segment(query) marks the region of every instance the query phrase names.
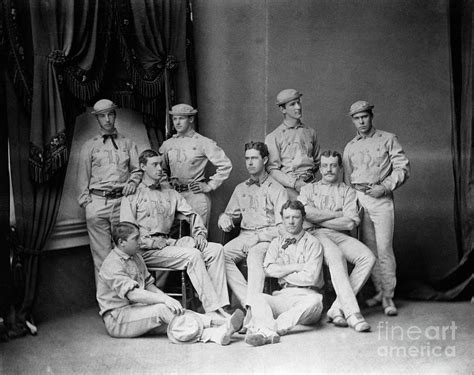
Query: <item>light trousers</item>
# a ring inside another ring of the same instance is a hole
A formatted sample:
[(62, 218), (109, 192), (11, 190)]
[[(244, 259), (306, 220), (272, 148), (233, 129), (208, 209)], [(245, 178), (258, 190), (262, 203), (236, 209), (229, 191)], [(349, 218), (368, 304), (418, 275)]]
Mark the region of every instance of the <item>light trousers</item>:
[[(137, 304), (133, 304), (116, 309), (106, 314), (103, 318), (106, 329), (110, 336), (120, 338), (127, 338), (138, 337), (147, 334), (166, 334), (168, 325), (174, 316), (174, 313), (164, 304), (155, 304), (151, 305)], [(211, 319), (205, 315), (201, 314), (197, 314), (203, 322), (204, 328), (199, 341), (204, 342), (212, 341), (221, 344), (226, 331), (226, 325), (211, 328)]]
[(185, 268), (194, 287), (206, 312), (214, 311), (229, 304), (229, 300), (225, 270), (223, 249), (221, 244), (209, 242), (207, 246), (202, 252), (195, 248), (189, 248), (173, 246), (168, 246), (160, 250), (148, 250), (140, 252), (144, 260), (147, 267), (161, 267), (175, 269)]
[(188, 204), (192, 207), (194, 211), (200, 215), (207, 229), (209, 227), (209, 223), (211, 210), (211, 201), (210, 197), (208, 193), (194, 193), (191, 191), (187, 191), (179, 193), (184, 197)]
[(306, 288), (301, 288), (287, 287), (270, 295), (262, 293), (253, 296), (249, 302), (251, 309), (251, 317), (250, 321), (246, 326), (248, 329), (270, 331), (275, 332), (281, 335), (285, 334), (298, 324), (310, 325), (315, 323), (320, 319), (323, 306), (322, 303), (322, 295), (312, 289)]
[[(241, 230), (239, 236), (228, 242), (224, 247), (224, 251), (227, 280), (232, 291), (236, 296), (243, 307), (247, 304), (247, 300), (252, 294), (261, 293), (264, 287), (265, 275), (263, 267), (263, 262), (269, 245), (272, 239), (279, 235), (276, 227), (269, 227), (256, 230)], [(247, 259), (247, 282), (236, 265), (245, 258)]]
[(88, 232), (91, 250), (94, 266), (96, 285), (99, 271), (102, 264), (106, 257), (113, 248), (112, 234), (112, 228), (120, 222), (120, 214), (121, 198), (111, 199), (91, 194), (92, 200), (85, 208), (87, 230)]
[[(347, 317), (360, 311), (356, 296), (369, 277), (372, 269), (375, 263), (375, 257), (369, 248), (356, 239), (344, 233), (339, 232), (335, 230), (323, 228), (319, 228), (311, 230), (311, 234), (318, 238), (323, 246), (324, 260), (330, 270), (331, 278), (337, 297), (330, 309), (334, 311), (342, 310), (345, 316)], [(348, 275), (347, 262), (349, 262), (355, 266), (350, 275)]]
[(388, 298), (393, 298), (396, 285), (396, 262), (393, 247), (394, 219), (394, 204), (392, 196), (386, 196), (379, 198), (373, 198), (357, 190), (357, 197), (361, 205), (364, 209), (364, 214), (361, 226), (362, 241), (372, 250), (377, 259), (372, 271), (372, 280), (377, 292), (381, 292), (383, 297)]

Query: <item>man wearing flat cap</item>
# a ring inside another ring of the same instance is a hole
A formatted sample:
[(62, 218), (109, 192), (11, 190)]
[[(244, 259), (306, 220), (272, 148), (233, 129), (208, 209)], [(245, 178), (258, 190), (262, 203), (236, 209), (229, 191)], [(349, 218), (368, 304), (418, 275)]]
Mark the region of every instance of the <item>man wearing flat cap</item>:
[(167, 295), (154, 285), (154, 279), (147, 269), (144, 261), (139, 252), (141, 239), (138, 226), (129, 222), (120, 222), (113, 228), (113, 238), (115, 246), (103, 262), (98, 278), (97, 295), (101, 315), (108, 333), (111, 337), (124, 338), (136, 337), (148, 334), (166, 334), (173, 343), (213, 342), (223, 345), (228, 345), (231, 340), (231, 335), (241, 328), (244, 316), (242, 310), (237, 310), (229, 318), (221, 320), (213, 320), (208, 316), (183, 309), (180, 302)]
[[(197, 133), (193, 128), (195, 117), (198, 111), (188, 104), (177, 104), (168, 112), (172, 117), (174, 127), (177, 133), (163, 143), (159, 150), (163, 157), (163, 168), (170, 179), (171, 184), (186, 200), (191, 206), (202, 218), (208, 228), (211, 208), (210, 192), (217, 189), (229, 176), (232, 168), (232, 163), (221, 148), (212, 140)], [(216, 168), (215, 172), (206, 182), (205, 170), (209, 161)]]
[(96, 102), (91, 113), (96, 117), (99, 127), (99, 134), (86, 142), (81, 149), (77, 184), (78, 182), (80, 189), (80, 195), (78, 199), (80, 206), (85, 208), (86, 221), (95, 271), (96, 281), (98, 273), (103, 261), (113, 247), (111, 233), (113, 225), (119, 222), (121, 197), (130, 194), (134, 193), (142, 175), (138, 162), (138, 150), (135, 143), (118, 132), (115, 127), (116, 111), (116, 105), (108, 99), (103, 99)]
[(320, 148), (315, 130), (305, 125), (301, 122), (302, 114), (301, 93), (293, 89), (285, 89), (278, 94), (276, 103), (283, 115), (283, 122), (274, 131), (267, 135), (265, 141), (269, 151), (269, 161), (267, 167), (268, 171), (272, 177), (287, 189), (290, 199), (296, 199), (302, 186), (314, 180), (315, 176), (319, 167), (320, 153)]
[(385, 314), (389, 316), (397, 315), (397, 310), (393, 301), (396, 279), (396, 263), (393, 248), (394, 212), (393, 191), (402, 185), (409, 176), (410, 169), (409, 162), (395, 134), (376, 129), (372, 124), (373, 118), (373, 105), (366, 101), (357, 101), (351, 105), (349, 114), (357, 131), (356, 136), (346, 145), (343, 156), (344, 174), (345, 183), (356, 189), (357, 198), (364, 210), (362, 222), (360, 227), (363, 241), (374, 253), (377, 258), (375, 265), (372, 271), (372, 278), (377, 294), (366, 302), (370, 307), (381, 303)]

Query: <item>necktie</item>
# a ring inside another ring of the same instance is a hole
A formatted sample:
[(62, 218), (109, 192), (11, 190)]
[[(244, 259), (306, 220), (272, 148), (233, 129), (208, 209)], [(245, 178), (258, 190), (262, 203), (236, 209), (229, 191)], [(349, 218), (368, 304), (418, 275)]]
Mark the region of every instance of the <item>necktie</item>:
[(294, 244), (296, 243), (296, 239), (294, 238), (286, 238), (284, 242), (282, 246), (281, 245), (282, 249), (286, 249), (289, 245)]
[(109, 137), (111, 139), (111, 143), (112, 142), (115, 149), (118, 149), (118, 147), (115, 141), (116, 137), (117, 139), (117, 134), (105, 134), (103, 135), (102, 136), (104, 145), (106, 141)]
[(161, 190), (161, 184), (159, 183), (155, 183), (148, 186), (148, 187), (153, 190)]
[(260, 182), (258, 180), (250, 179), (246, 182), (247, 187), (248, 186), (250, 186), (254, 184), (259, 187), (260, 187)]

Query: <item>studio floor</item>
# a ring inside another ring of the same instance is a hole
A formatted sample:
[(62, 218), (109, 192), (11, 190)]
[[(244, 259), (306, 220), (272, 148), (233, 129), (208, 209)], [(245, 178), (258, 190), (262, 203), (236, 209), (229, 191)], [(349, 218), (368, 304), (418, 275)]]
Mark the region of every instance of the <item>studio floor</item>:
[(388, 318), (377, 307), (364, 311), (367, 320), (372, 326), (372, 333), (357, 333), (348, 328), (337, 328), (323, 320), (314, 327), (299, 326), (277, 344), (255, 347), (245, 344), (243, 335), (236, 335), (229, 346), (223, 347), (212, 343), (180, 345), (173, 344), (165, 337), (148, 337), (132, 339), (115, 339), (108, 336), (96, 309), (88, 309), (69, 316), (53, 317), (39, 325), (39, 335), (25, 337), (0, 344), (0, 374), (160, 374), (199, 373), (391, 373), (454, 373), (471, 374), (474, 370), (474, 304), (467, 302), (448, 303), (403, 301), (398, 299), (399, 316)]

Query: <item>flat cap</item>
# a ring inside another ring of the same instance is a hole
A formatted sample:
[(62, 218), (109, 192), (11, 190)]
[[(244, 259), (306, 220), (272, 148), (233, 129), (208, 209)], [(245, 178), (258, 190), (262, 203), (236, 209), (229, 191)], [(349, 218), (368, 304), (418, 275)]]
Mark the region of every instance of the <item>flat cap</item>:
[(175, 315), (170, 322), (167, 328), (167, 335), (170, 340), (174, 343), (179, 344), (186, 344), (193, 343), (199, 340), (202, 334), (204, 326), (202, 321), (200, 317), (196, 313), (192, 311), (186, 310), (184, 314), (180, 315)]
[(370, 102), (360, 100), (362, 101), (357, 101), (351, 105), (349, 113), (349, 116), (352, 116), (357, 113), (371, 110), (375, 107), (369, 103)]
[(278, 94), (276, 98), (276, 103), (278, 106), (283, 105), (293, 100), (300, 98), (302, 95), (300, 92), (294, 89), (285, 89), (278, 93)]
[(90, 114), (94, 115), (109, 111), (114, 109), (118, 106), (110, 100), (106, 99), (101, 99), (94, 104), (92, 113)]
[(198, 111), (191, 106), (187, 104), (178, 104), (173, 106), (171, 110), (170, 109), (169, 114), (173, 115), (182, 116), (191, 116), (197, 114)]

